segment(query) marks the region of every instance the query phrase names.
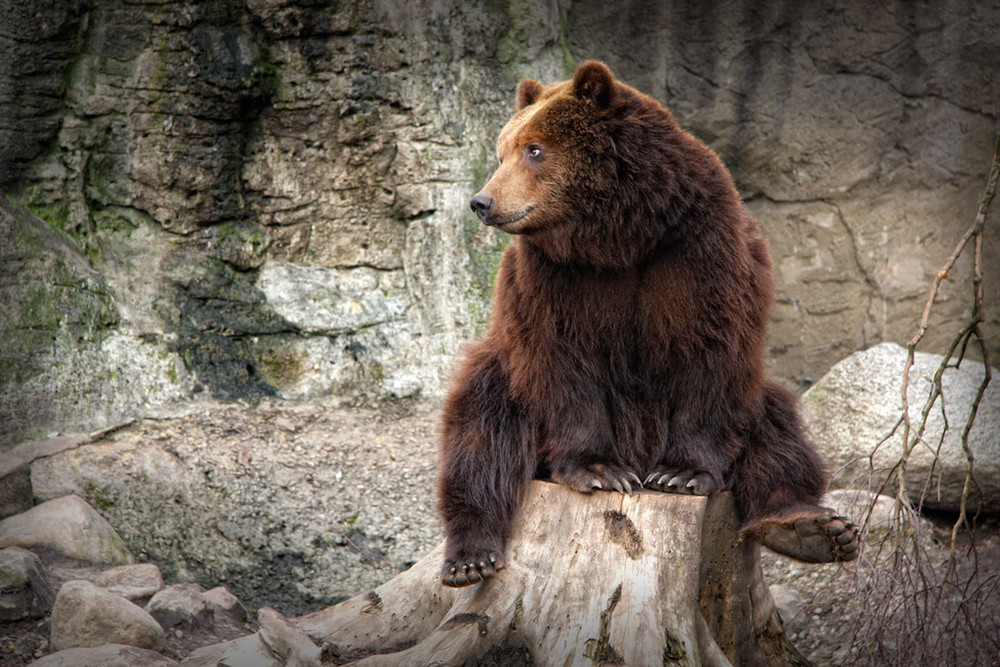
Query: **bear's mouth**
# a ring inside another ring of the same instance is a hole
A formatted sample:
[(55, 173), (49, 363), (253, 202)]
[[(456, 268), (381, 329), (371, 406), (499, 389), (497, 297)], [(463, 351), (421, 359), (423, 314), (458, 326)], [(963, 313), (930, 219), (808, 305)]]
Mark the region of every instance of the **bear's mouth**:
[(530, 205), (522, 211), (510, 217), (496, 220), (488, 219), (484, 222), (489, 226), (492, 226), (500, 228), (510, 225), (519, 221), (525, 217), (534, 209), (534, 205)]

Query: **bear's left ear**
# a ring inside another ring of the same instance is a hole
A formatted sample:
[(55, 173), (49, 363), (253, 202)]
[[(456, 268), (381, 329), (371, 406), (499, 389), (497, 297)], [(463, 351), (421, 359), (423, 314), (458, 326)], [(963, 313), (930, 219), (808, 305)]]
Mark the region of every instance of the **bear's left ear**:
[(516, 100), (516, 110), (518, 111), (534, 103), (538, 98), (542, 91), (542, 86), (539, 81), (531, 79), (522, 79), (517, 87)]
[(591, 60), (581, 63), (576, 69), (572, 83), (574, 96), (582, 100), (592, 100), (600, 109), (609, 106), (614, 97), (615, 90), (613, 76), (608, 67), (600, 62)]

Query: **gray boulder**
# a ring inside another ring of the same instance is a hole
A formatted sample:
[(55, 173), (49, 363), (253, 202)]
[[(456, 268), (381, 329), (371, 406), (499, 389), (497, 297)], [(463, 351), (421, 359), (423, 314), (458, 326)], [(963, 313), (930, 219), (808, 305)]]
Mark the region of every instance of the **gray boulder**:
[(152, 597), (164, 587), (162, 575), (158, 566), (150, 563), (118, 566), (105, 571), (98, 578), (95, 583), (105, 588), (110, 592), (130, 600)]
[(160, 651), (165, 645), (164, 631), (152, 616), (138, 606), (87, 581), (69, 581), (60, 588), (51, 616), (51, 649), (56, 652), (77, 647), (96, 647), (111, 643), (115, 643)]
[(203, 590), (199, 585), (191, 583), (170, 585), (154, 595), (147, 604), (145, 609), (166, 630), (178, 626), (184, 630), (212, 629), (214, 621), (214, 604), (205, 597)]
[(152, 650), (119, 644), (109, 644), (94, 648), (75, 648), (60, 651), (44, 657), (30, 664), (29, 667), (172, 667), (178, 663)]
[(16, 547), (9, 547), (0, 551), (0, 623), (28, 618), (40, 618), (46, 615), (52, 607), (55, 597), (55, 593), (37, 555), (29, 551)]
[(91, 562), (112, 565), (129, 564), (134, 562), (134, 558), (120, 537), (105, 519), (78, 496), (71, 495), (46, 502), (27, 511), (0, 521), (0, 547), (17, 546), (28, 548), (47, 547), (67, 556)]
[[(134, 415), (140, 410), (189, 396), (189, 378), (182, 359), (123, 323), (122, 312), (127, 318), (133, 306), (117, 303), (104, 276), (93, 267), (85, 251), (65, 233), (68, 210), (64, 201), (37, 211), (48, 219), (48, 224), (24, 208), (3, 197), (0, 201), (0, 295), (0, 369), (0, 449), (49, 430), (98, 429)], [(41, 5), (38, 22), (47, 22)]]
[(204, 593), (204, 598), (214, 605), (216, 612), (227, 616), (234, 621), (242, 623), (248, 621), (248, 614), (246, 609), (239, 599), (234, 595), (225, 587), (220, 586), (210, 589)]
[[(832, 482), (835, 487), (867, 487), (870, 456), (876, 474), (872, 481), (878, 484), (899, 459), (903, 450), (902, 427), (882, 445), (902, 414), (901, 386), (907, 351), (897, 344), (884, 343), (868, 350), (856, 353), (836, 364), (803, 398), (803, 411), (816, 443), (831, 470), (837, 470)], [(911, 500), (928, 508), (954, 511), (958, 510), (966, 475), (967, 463), (961, 440), (976, 392), (983, 379), (985, 369), (982, 364), (967, 360), (958, 368), (947, 368), (942, 377), (943, 401), (939, 400), (929, 414), (923, 440), (911, 453), (907, 466), (906, 482)], [(1000, 385), (992, 381), (983, 398), (967, 442), (975, 456), (974, 481), (969, 497), (969, 508), (995, 512), (1000, 505)], [(917, 425), (935, 372), (942, 360), (940, 355), (917, 353), (911, 370), (908, 397), (911, 423)]]

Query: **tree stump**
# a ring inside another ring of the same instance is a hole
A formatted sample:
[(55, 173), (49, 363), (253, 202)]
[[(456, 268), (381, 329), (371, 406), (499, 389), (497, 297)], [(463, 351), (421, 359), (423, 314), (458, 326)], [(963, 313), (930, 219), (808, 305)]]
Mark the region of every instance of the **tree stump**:
[[(701, 497), (641, 491), (631, 496), (607, 491), (583, 495), (556, 484), (533, 481), (506, 550), (507, 567), (493, 579), (458, 590), (441, 586), (442, 544), (408, 570), (374, 590), (291, 622), (323, 648), (323, 664), (390, 665), (636, 665), (808, 665), (787, 638), (760, 569), (759, 545), (737, 539), (738, 519), (730, 493)], [(253, 636), (196, 652), (184, 664), (241, 665), (224, 657), (251, 654), (259, 644), (260, 665), (307, 664)]]

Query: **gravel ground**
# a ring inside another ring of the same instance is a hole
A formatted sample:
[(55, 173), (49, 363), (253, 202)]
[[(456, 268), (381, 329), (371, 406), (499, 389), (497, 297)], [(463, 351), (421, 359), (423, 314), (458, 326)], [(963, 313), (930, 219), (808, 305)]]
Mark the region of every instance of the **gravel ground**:
[(436, 406), (428, 403), (385, 404), (378, 407), (349, 407), (331, 403), (300, 404), (278, 401), (249, 406), (234, 404), (199, 404), (183, 415), (147, 418), (92, 443), (34, 463), (31, 470), (35, 494), (42, 501), (75, 492), (100, 510), (140, 560), (157, 563), (166, 579), (198, 582), (207, 588), (222, 583), (251, 608), (272, 606), (291, 616), (305, 613), (376, 586), (395, 575), (435, 546), (442, 536), (435, 509), (434, 484), (436, 469)]

